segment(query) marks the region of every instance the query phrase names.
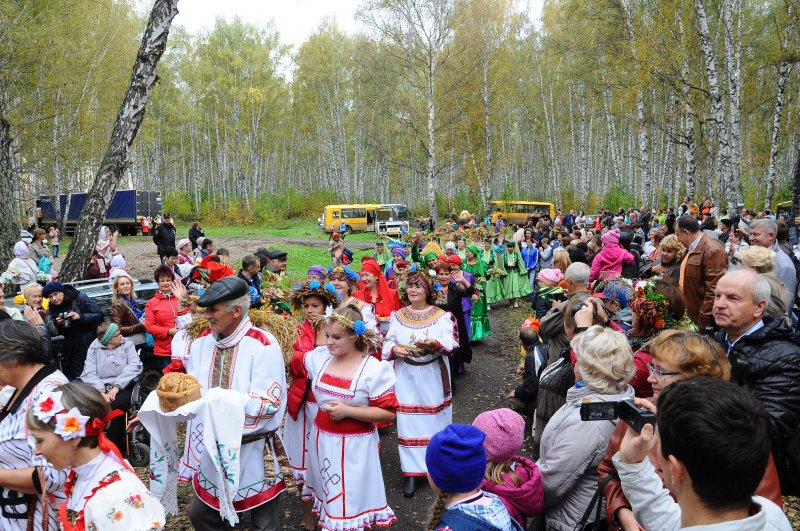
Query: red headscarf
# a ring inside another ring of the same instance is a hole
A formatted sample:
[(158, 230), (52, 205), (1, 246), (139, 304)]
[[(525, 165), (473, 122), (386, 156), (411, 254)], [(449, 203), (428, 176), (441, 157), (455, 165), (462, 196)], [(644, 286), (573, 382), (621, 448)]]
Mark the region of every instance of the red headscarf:
[(371, 304), (375, 305), (375, 313), (377, 317), (388, 318), (392, 311), (401, 309), (401, 303), (396, 290), (390, 288), (385, 277), (382, 272), (381, 268), (375, 260), (363, 260), (361, 272), (369, 272), (378, 278), (377, 295), (373, 304), (373, 295), (369, 289), (365, 286), (354, 293), (354, 297)]
[(447, 258), (447, 262), (451, 264), (456, 264), (460, 267), (461, 267), (463, 263), (461, 258), (457, 254), (453, 254)]

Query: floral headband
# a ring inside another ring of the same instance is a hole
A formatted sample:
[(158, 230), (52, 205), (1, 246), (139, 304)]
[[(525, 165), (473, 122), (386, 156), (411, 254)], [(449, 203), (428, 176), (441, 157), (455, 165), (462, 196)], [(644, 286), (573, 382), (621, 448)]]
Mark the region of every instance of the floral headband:
[(66, 411), (62, 401), (63, 393), (59, 391), (44, 392), (37, 398), (32, 407), (33, 415), (41, 422), (47, 425), (55, 424), (53, 431), (65, 441), (68, 441), (88, 436), (97, 436), (98, 444), (102, 451), (114, 454), (126, 467), (131, 468), (123, 458), (118, 448), (105, 437), (104, 430), (110, 421), (125, 414), (119, 409), (110, 411), (104, 418), (92, 418), (82, 414), (77, 406)]
[(295, 286), (293, 291), (290, 296), (290, 300), (295, 309), (299, 309), (302, 305), (304, 299), (310, 296), (316, 296), (322, 299), (327, 307), (338, 306), (341, 301), (341, 295), (332, 283), (327, 283), (323, 285), (319, 280), (314, 279), (305, 283), (299, 283)]
[(364, 338), (372, 349), (377, 350), (381, 345), (381, 336), (373, 331), (367, 329), (366, 325), (363, 320), (353, 321), (344, 316), (334, 313), (332, 307), (327, 307), (324, 316), (326, 321), (330, 323), (337, 323), (347, 330), (351, 330), (356, 336)]

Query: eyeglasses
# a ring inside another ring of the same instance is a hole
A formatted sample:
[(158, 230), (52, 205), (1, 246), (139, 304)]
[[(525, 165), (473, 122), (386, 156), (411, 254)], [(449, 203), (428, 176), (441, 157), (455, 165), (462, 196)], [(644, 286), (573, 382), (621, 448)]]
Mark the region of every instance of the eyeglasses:
[(649, 371), (649, 374), (659, 379), (663, 379), (667, 376), (672, 376), (682, 374), (679, 372), (666, 372), (657, 367), (656, 367), (654, 363), (650, 362), (647, 366)]

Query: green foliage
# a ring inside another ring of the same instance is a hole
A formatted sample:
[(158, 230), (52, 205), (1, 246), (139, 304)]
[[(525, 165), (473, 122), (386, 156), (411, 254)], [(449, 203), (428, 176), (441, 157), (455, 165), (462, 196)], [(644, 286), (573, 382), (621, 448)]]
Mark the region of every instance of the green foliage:
[(599, 208), (604, 208), (616, 211), (622, 208), (629, 208), (635, 204), (635, 198), (633, 194), (622, 185), (617, 185), (604, 195), (603, 205), (599, 205)]

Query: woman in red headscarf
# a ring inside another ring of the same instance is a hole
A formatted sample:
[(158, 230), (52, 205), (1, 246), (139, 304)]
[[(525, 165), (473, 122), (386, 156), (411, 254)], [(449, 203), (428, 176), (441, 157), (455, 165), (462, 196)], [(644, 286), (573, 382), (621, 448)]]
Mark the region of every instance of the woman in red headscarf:
[(36, 443), (36, 450), (58, 469), (71, 469), (65, 487), (66, 500), (59, 508), (59, 521), (62, 530), (112, 529), (140, 530), (161, 529), (165, 524), (165, 512), (163, 506), (148, 490), (127, 462), (123, 460), (117, 447), (106, 438), (103, 431), (109, 421), (124, 413), (119, 410), (109, 411), (109, 406), (97, 390), (86, 384), (75, 382), (65, 384), (50, 392), (41, 394), (28, 412), (26, 421), (31, 435)]
[(362, 262), (361, 281), (364, 287), (354, 293), (354, 297), (359, 299), (372, 305), (376, 316), (378, 320), (381, 333), (385, 335), (388, 329), (390, 315), (394, 311), (399, 310), (402, 306), (396, 290), (390, 288), (385, 277), (382, 272), (380, 267), (375, 259), (367, 259)]

